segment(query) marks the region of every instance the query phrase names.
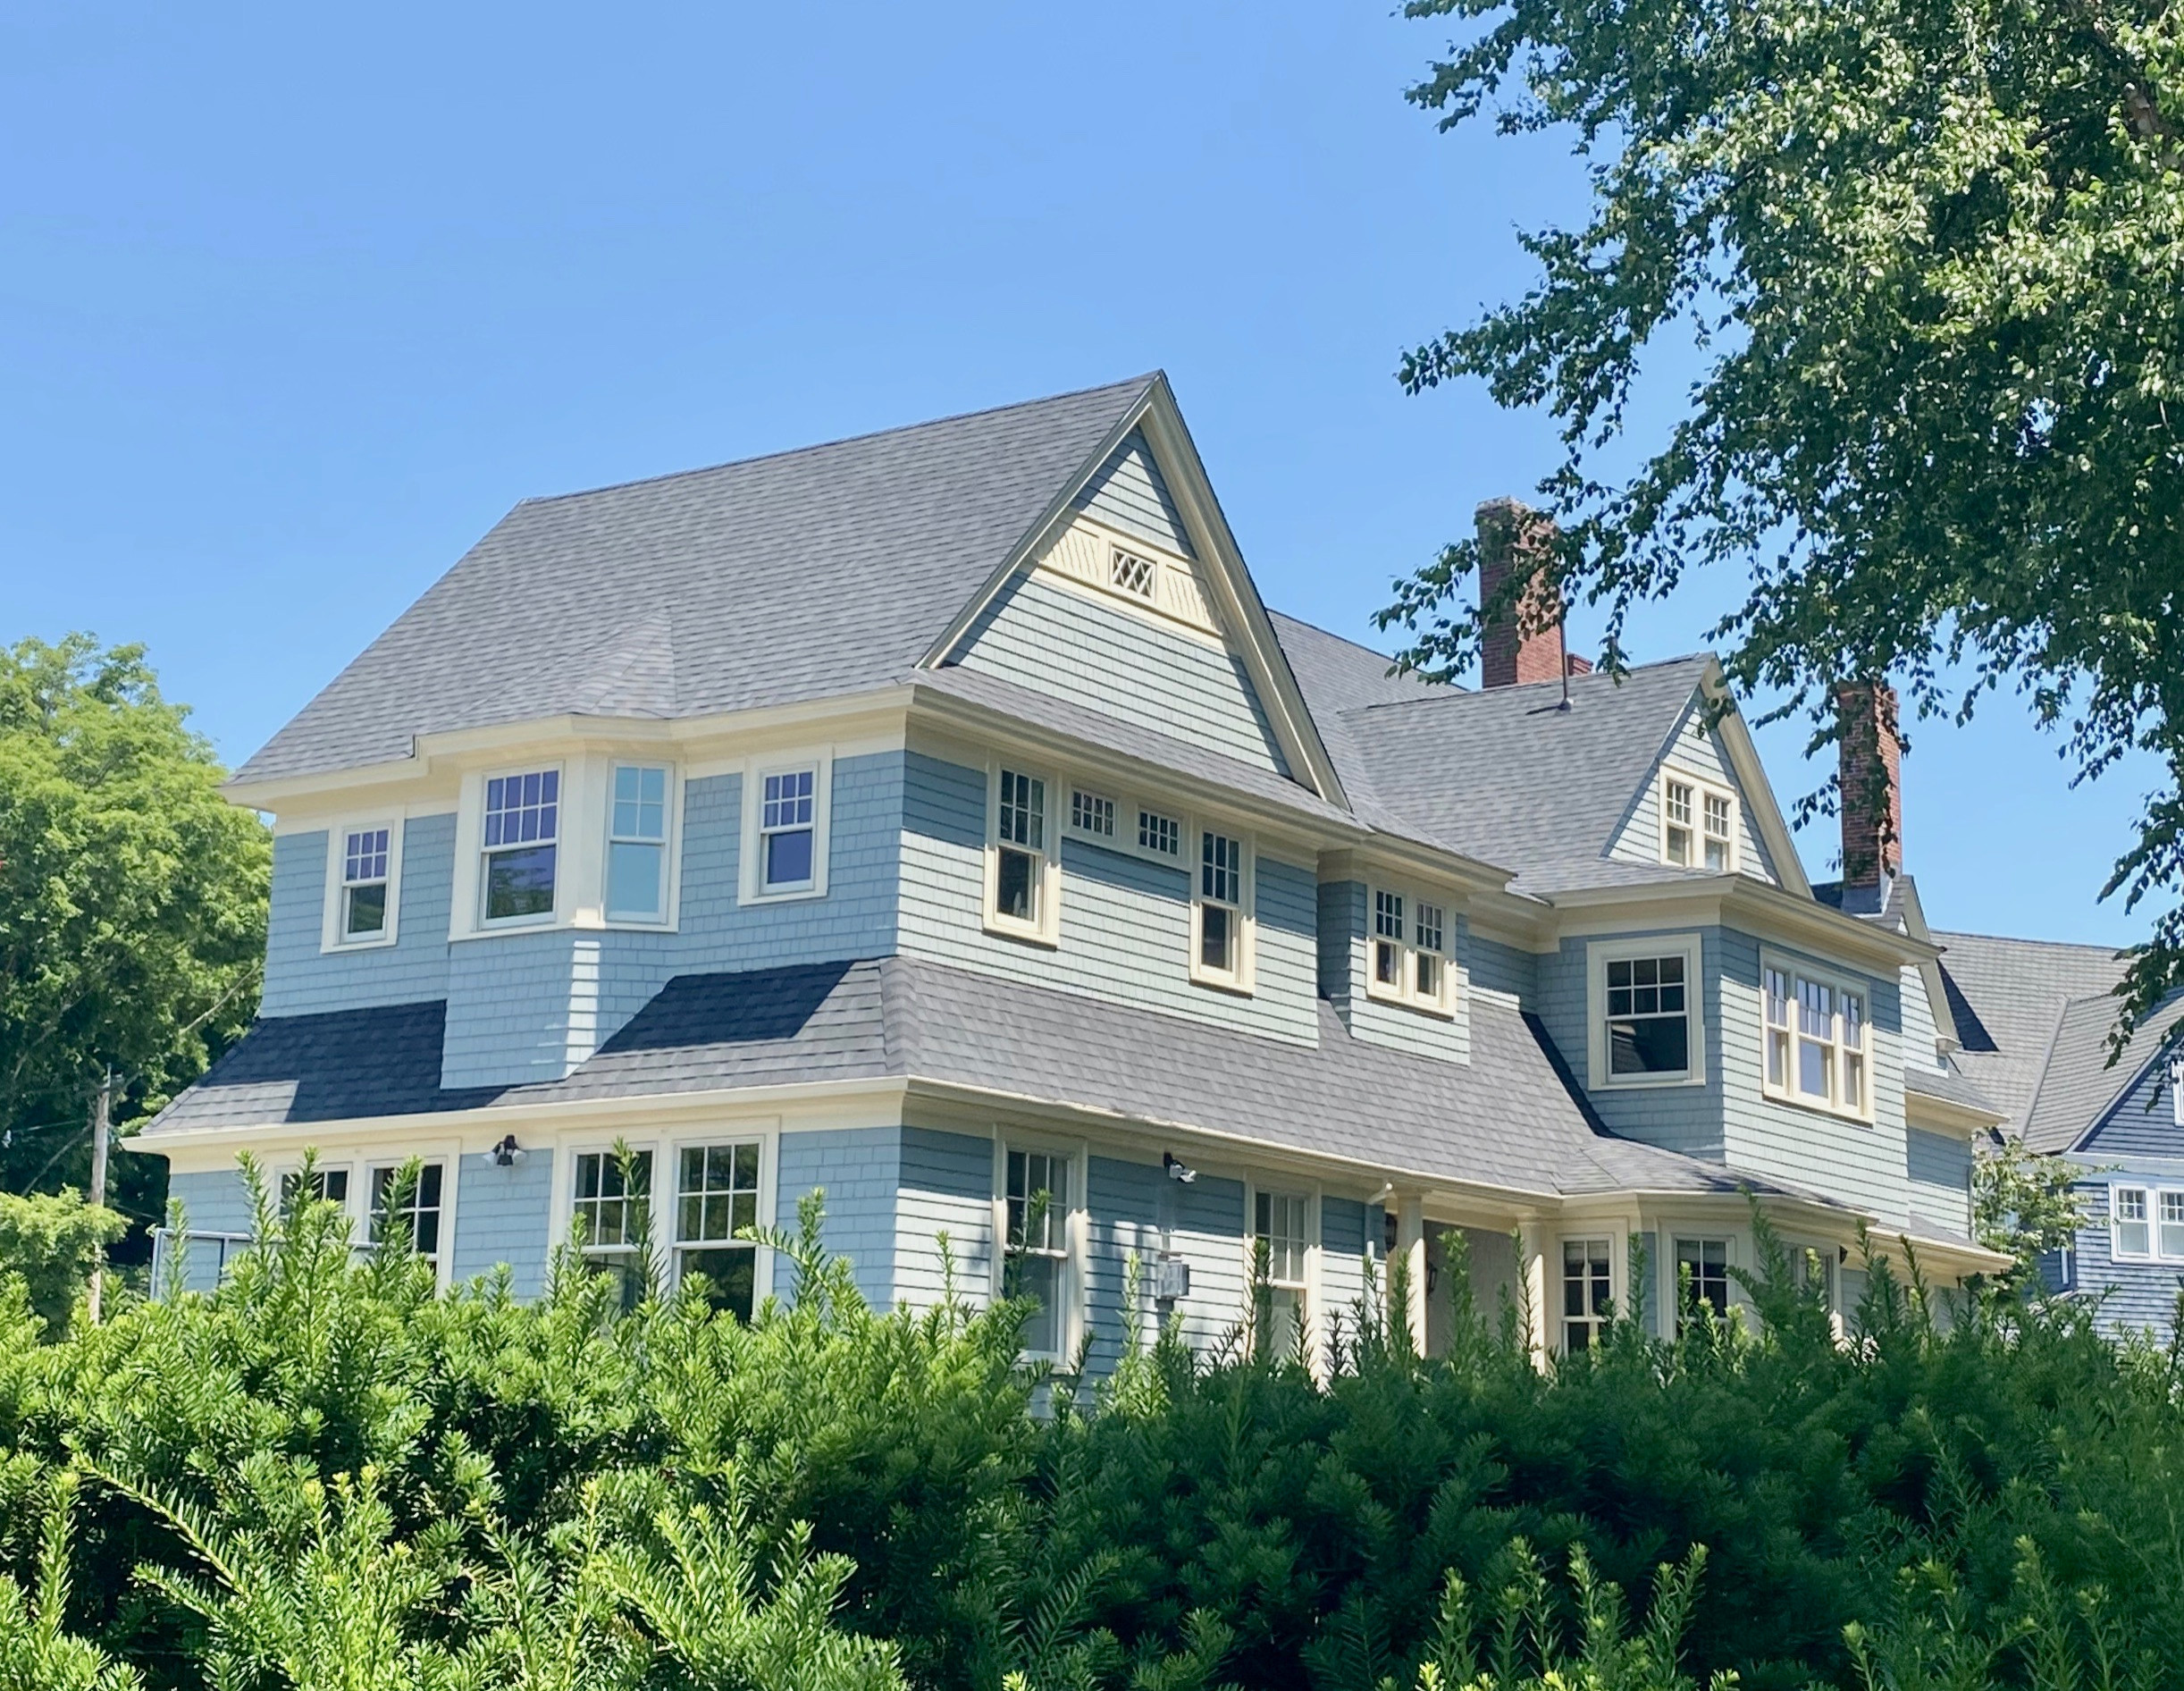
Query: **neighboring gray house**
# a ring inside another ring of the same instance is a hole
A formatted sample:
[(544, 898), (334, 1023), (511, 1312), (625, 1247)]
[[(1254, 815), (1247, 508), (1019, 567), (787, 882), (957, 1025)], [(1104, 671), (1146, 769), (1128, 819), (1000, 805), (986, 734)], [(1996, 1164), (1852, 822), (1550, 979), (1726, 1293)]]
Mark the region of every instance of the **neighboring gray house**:
[[(133, 1145), (169, 1158), (200, 1283), (249, 1223), (234, 1161), (248, 1150), (277, 1174), (315, 1148), (320, 1190), (365, 1222), (396, 1165), (424, 1159), (409, 1225), (450, 1282), (505, 1266), (534, 1293), (554, 1246), (576, 1237), (605, 1269), (626, 1264), (632, 1202), (610, 1150), (626, 1141), (670, 1266), (743, 1311), (782, 1283), (752, 1224), (792, 1224), (799, 1196), (825, 1188), (828, 1233), (876, 1301), (939, 1297), (945, 1232), (962, 1291), (985, 1298), (1010, 1274), (1038, 1301), (1028, 1349), (1112, 1366), (1133, 1253), (1148, 1323), (1174, 1316), (1204, 1345), (1244, 1320), (1250, 1262), (1264, 1248), (1277, 1313), (1323, 1347), (1395, 1251), (1409, 1254), (1420, 1336), (1436, 1343), (1449, 1311), (1439, 1240), (1464, 1229), (1479, 1291), (1521, 1301), (1545, 1350), (1587, 1344), (1609, 1306), (1670, 1308), (1682, 1274), (1725, 1308), (1752, 1256), (1749, 1193), (1849, 1310), (1861, 1288), (1859, 1230), (1944, 1284), (1997, 1264), (1968, 1237), (1971, 1140), (1998, 1118), (1948, 1057), (1950, 1016), (1934, 938), (1835, 904), (1885, 904), (1883, 865), (1831, 904), (1807, 884), (1764, 771), (1709, 657), (1640, 667), (1618, 685), (1564, 657), (1560, 632), (1498, 634), (1478, 692), (1390, 677), (1387, 659), (1263, 606), (1163, 376), (711, 469), (520, 505), (235, 775), (231, 796), (277, 819), (272, 927), (261, 1021)], [(1506, 537), (1522, 510), (1497, 504), (1482, 521)]]

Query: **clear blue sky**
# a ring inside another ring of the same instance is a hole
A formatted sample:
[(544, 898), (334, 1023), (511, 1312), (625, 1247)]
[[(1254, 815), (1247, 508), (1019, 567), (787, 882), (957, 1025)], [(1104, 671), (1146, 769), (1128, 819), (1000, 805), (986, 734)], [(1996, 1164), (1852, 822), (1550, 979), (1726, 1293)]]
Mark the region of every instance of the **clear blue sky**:
[[(1436, 131), (1399, 97), (1442, 38), (1374, 3), (1029, 5), (127, 7), (90, 0), (0, 16), (0, 139), (9, 210), (0, 223), (0, 641), (80, 628), (148, 644), (167, 685), (231, 762), (248, 754), (518, 499), (716, 462), (1166, 367), (1268, 602), (1358, 637), (1394, 575), (1427, 560), (1484, 496), (1528, 489), (1550, 461), (1544, 423), (1498, 413), (1477, 389), (1406, 400), (1390, 376), (1400, 349), (1525, 284), (1516, 226), (1578, 214), (1582, 179), (1554, 146)], [(2044, 937), (2129, 941), (2139, 924), (2094, 900), (2145, 782), (2132, 770), (2072, 794), (2054, 750), (2003, 701), (1972, 731), (1925, 725), (1908, 766), (1908, 854), (1936, 922)], [(1638, 619), (1638, 657), (1693, 650), (1736, 584), (1710, 581)], [(1762, 739), (1785, 803), (1810, 784), (1796, 730)], [(1814, 873), (1827, 873), (1834, 827), (1823, 821), (1802, 842)]]

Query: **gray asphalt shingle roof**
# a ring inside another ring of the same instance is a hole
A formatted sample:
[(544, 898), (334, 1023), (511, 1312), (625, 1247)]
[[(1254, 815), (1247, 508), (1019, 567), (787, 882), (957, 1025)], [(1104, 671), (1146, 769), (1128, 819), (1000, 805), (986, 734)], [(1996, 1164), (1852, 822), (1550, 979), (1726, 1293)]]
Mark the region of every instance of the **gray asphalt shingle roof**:
[[(2102, 1047), (2117, 1009), (2109, 995), (2122, 974), (2123, 962), (2109, 948), (1936, 930), (1932, 937), (1945, 949), (1940, 963), (1960, 1049), (1953, 1055), (1957, 1067), (2010, 1118), (2012, 1132), (2023, 1132), (2057, 1043), (2057, 1035), (2073, 1002), (2089, 1006), (2077, 1015), (2069, 1043)], [(2084, 1037), (2091, 1022), (2104, 1014), (2106, 1020), (2089, 1041)]]
[(355, 767), (407, 755), (416, 735), (579, 713), (670, 718), (761, 707), (862, 690), (909, 670), (1079, 474), (1088, 468), (1158, 376), (710, 468), (518, 505), (237, 772), (239, 783)]
[[(184, 1129), (331, 1119), (336, 1098), (365, 1106), (358, 1114), (594, 1099), (844, 1079), (911, 1078), (1101, 1110), (1152, 1123), (1199, 1130), (1453, 1182), (1569, 1195), (1627, 1190), (1812, 1195), (1609, 1134), (1592, 1115), (1537, 1022), (1493, 1001), (1473, 1004), (1473, 1063), (1464, 1066), (1357, 1043), (1323, 1001), (1317, 1048), (1286, 1044), (1063, 991), (1026, 986), (929, 963), (895, 958), (675, 979), (586, 1063), (560, 1081), (461, 1096), (438, 1092), (439, 1046), (407, 1039), (382, 1056), (381, 1073), (404, 1066), (408, 1081), (359, 1093), (350, 1074), (358, 1045), (393, 1021), (438, 1026), (439, 1005), (262, 1021), (228, 1058), (147, 1130), (149, 1141)], [(345, 1015), (356, 1025), (343, 1035), (330, 1025)]]

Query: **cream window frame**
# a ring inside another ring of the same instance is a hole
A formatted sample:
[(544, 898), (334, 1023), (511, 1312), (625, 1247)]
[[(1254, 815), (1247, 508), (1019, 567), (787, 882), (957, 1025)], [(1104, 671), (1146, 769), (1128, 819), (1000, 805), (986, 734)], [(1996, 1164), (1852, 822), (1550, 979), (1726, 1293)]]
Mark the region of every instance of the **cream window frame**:
[[(398, 944), (403, 840), (407, 817), (399, 812), (358, 815), (336, 820), (329, 826), (322, 916), (321, 955), (365, 951)], [(383, 829), (388, 835), (385, 920), (378, 932), (353, 938), (345, 937), (347, 839), (350, 834)]]
[(1242, 1251), (1242, 1277), (1247, 1304), (1242, 1316), (1247, 1332), (1257, 1315), (1249, 1302), (1258, 1241), (1257, 1207), (1260, 1196), (1305, 1200), (1304, 1275), (1301, 1281), (1275, 1280), (1270, 1273), (1270, 1284), (1301, 1291), (1304, 1302), (1302, 1322), (1306, 1350), (1316, 1370), (1322, 1359), (1320, 1346), (1324, 1258), (1322, 1187), (1318, 1182), (1252, 1174), (1246, 1181)]
[[(795, 748), (747, 760), (743, 768), (739, 805), (738, 906), (782, 904), (822, 899), (828, 896), (834, 752), (829, 745)], [(812, 871), (810, 883), (769, 889), (763, 883), (764, 787), (766, 778), (808, 771), (812, 773)]]
[[(1189, 979), (1194, 983), (1216, 990), (1251, 997), (1256, 989), (1256, 842), (1251, 833), (1203, 815), (1187, 818), (1181, 858), (1189, 878)], [(1208, 835), (1236, 841), (1239, 848), (1238, 897), (1234, 903), (1214, 898), (1205, 891), (1204, 854)], [(1231, 912), (1236, 927), (1233, 945), (1235, 958), (1233, 969), (1221, 970), (1204, 963), (1205, 912), (1210, 904)]]
[(993, 1133), (990, 1298), (996, 1303), (1005, 1296), (1008, 1244), (1008, 1161), (1012, 1150), (1046, 1156), (1067, 1164), (1071, 1189), (1063, 1207), (1064, 1249), (1059, 1258), (1062, 1307), (1056, 1326), (1060, 1347), (1053, 1350), (1023, 1350), (1021, 1357), (1029, 1362), (1065, 1366), (1081, 1351), (1088, 1322), (1086, 1278), (1089, 1242), (1089, 1220), (1087, 1201), (1088, 1145), (1084, 1141), (1000, 1125)]
[[(675, 931), (679, 925), (681, 849), (684, 775), (680, 764), (666, 759), (617, 755), (606, 761), (601, 823), (601, 856), (600, 861), (598, 908), (602, 927), (643, 931)], [(651, 920), (609, 914), (609, 890), (614, 845), (621, 842), (614, 831), (615, 785), (617, 771), (625, 768), (666, 771), (662, 849), (662, 915)]]
[[(1665, 865), (1707, 873), (1731, 874), (1741, 872), (1742, 816), (1739, 797), (1735, 789), (1676, 765), (1663, 764), (1657, 789), (1659, 859)], [(1706, 827), (1708, 800), (1726, 804), (1727, 830), (1722, 840), (1726, 849), (1723, 867), (1711, 869), (1705, 862), (1705, 850), (1712, 831)], [(1691, 837), (1692, 861), (1678, 863), (1670, 852), (1671, 827), (1686, 829)], [(1691, 808), (1687, 821), (1672, 821), (1671, 785), (1685, 787), (1691, 793)]]
[[(1061, 844), (1063, 833), (1056, 798), (1065, 798), (1071, 789), (1066, 778), (1054, 770), (1027, 760), (995, 758), (988, 762), (981, 896), (983, 925), (987, 932), (1053, 949), (1059, 946), (1062, 896)], [(1003, 772), (1043, 782), (1040, 842), (1037, 847), (1000, 838)], [(1004, 913), (999, 907), (1001, 856), (1004, 848), (1034, 856), (1036, 908), (1029, 921)]]
[[(1704, 957), (1701, 936), (1693, 931), (1589, 941), (1587, 947), (1587, 1086), (1590, 1090), (1618, 1090), (1705, 1085), (1707, 1081)], [(1687, 1066), (1684, 1072), (1617, 1075), (1612, 1073), (1608, 1032), (1608, 966), (1610, 963), (1666, 957), (1680, 955), (1684, 959), (1685, 1014), (1687, 1022)]]
[[(1771, 950), (1762, 949), (1759, 977), (1760, 1075), (1762, 1096), (1770, 1101), (1867, 1125), (1875, 1122), (1876, 1035), (1873, 1016), (1873, 984), (1861, 977), (1843, 974)], [(1815, 1040), (1803, 1028), (1802, 986), (1826, 988), (1830, 997), (1830, 1031), (1826, 1043), (1829, 1092), (1824, 1098), (1807, 1092), (1798, 1085), (1802, 1045)], [(1845, 1042), (1849, 1020), (1844, 1006), (1846, 997), (1858, 1000), (1862, 1044), (1855, 1050), (1861, 1062), (1861, 1098), (1856, 1107), (1843, 1103), (1852, 1050)], [(1779, 975), (1788, 983), (1786, 1023), (1774, 1021), (1770, 978)], [(1769, 1076), (1777, 1040), (1786, 1036), (1782, 1081), (1778, 1083)]]
[[(542, 757), (480, 770), (466, 781), (458, 829), (458, 854), (467, 852), (467, 907), (458, 905), (454, 915), (458, 922), (467, 916), (469, 935), (480, 936), (555, 928), (567, 923), (575, 901), (572, 885), (575, 841), (586, 830), (571, 825), (572, 816), (582, 814), (582, 796), (576, 762), (564, 757)], [(489, 916), (488, 877), (492, 855), (512, 848), (505, 844), (489, 847), (484, 840), (487, 800), (492, 780), (551, 772), (557, 776), (554, 884), (553, 901), (548, 911), (496, 919)]]
[(1609, 1317), (1598, 1316), (1571, 1317), (1567, 1313), (1567, 1247), (1575, 1244), (1604, 1241), (1607, 1247), (1609, 1300), (1617, 1320), (1630, 1318), (1628, 1287), (1628, 1228), (1621, 1223), (1592, 1224), (1572, 1219), (1566, 1230), (1556, 1236), (1554, 1255), (1549, 1262), (1552, 1350), (1560, 1357), (1572, 1354), (1567, 1344), (1567, 1327), (1574, 1321), (1581, 1321), (1592, 1329), (1595, 1346)]
[[(1365, 973), (1367, 996), (1373, 1000), (1396, 1005), (1444, 1019), (1454, 1018), (1458, 1007), (1457, 965), (1452, 942), (1452, 901), (1444, 896), (1424, 894), (1416, 887), (1376, 880), (1366, 885), (1365, 913)], [(1378, 932), (1383, 897), (1401, 900), (1399, 935), (1391, 938)], [(1430, 951), (1422, 943), (1421, 907), (1439, 912), (1441, 944)], [(1419, 957), (1427, 954), (1438, 960), (1437, 989), (1430, 993), (1419, 990)], [(1397, 980), (1393, 984), (1382, 980), (1378, 966), (1382, 946), (1392, 946), (1397, 953)]]

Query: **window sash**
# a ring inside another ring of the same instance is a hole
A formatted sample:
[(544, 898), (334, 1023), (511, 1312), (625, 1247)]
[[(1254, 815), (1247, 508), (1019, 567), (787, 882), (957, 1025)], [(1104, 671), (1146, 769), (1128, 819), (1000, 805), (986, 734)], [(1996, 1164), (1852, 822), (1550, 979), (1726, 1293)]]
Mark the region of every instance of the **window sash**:
[(1113, 798), (1075, 787), (1071, 793), (1071, 826), (1076, 831), (1101, 838), (1113, 839), (1117, 832), (1117, 803)]
[(1764, 1089), (1779, 1096), (1863, 1117), (1869, 1109), (1869, 1037), (1863, 991), (1772, 963), (1763, 965), (1761, 985)]
[(819, 769), (815, 764), (760, 773), (758, 884), (761, 893), (806, 890), (817, 884), (816, 815)]
[(676, 1161), (676, 1241), (678, 1246), (732, 1247), (754, 1243), (736, 1237), (743, 1230), (760, 1224), (758, 1206), (761, 1146), (757, 1140), (731, 1140), (679, 1147)]
[(586, 1256), (628, 1254), (637, 1249), (643, 1212), (650, 1207), (654, 1154), (648, 1149), (633, 1152), (630, 1161), (630, 1182), (626, 1184), (620, 1159), (611, 1151), (580, 1153), (576, 1157), (572, 1203), (573, 1216), (582, 1217), (581, 1249)]
[(2159, 1225), (2156, 1240), (2159, 1255), (2165, 1258), (2184, 1258), (2184, 1192), (2163, 1190), (2158, 1196), (2158, 1213)]
[(1605, 964), (1603, 1005), (1609, 1078), (1677, 1078), (1693, 1073), (1693, 1021), (1686, 954), (1676, 952), (1609, 959)]
[(560, 770), (553, 769), (487, 778), (483, 833), (483, 879), (481, 920), (487, 924), (535, 921), (553, 915), (558, 894), (558, 846)]
[(1254, 1240), (1266, 1248), (1268, 1284), (1301, 1292), (1306, 1288), (1308, 1268), (1309, 1199), (1303, 1194), (1263, 1190), (1256, 1192)]
[(2147, 1189), (2121, 1187), (2113, 1189), (2112, 1206), (2113, 1233), (2113, 1253), (2119, 1257), (2147, 1258), (2153, 1256), (2153, 1237), (2149, 1216), (2149, 1200)]
[[(405, 1228), (416, 1254), (436, 1265), (439, 1259), (444, 1198), (445, 1165), (440, 1161), (427, 1161), (420, 1165), (417, 1181), (407, 1195), (407, 1200), (391, 1212), (391, 1219)], [(401, 1172), (401, 1165), (377, 1165), (371, 1170), (371, 1234), (375, 1244), (386, 1241), (387, 1198)]]
[(1602, 1238), (1563, 1241), (1563, 1347), (1567, 1354), (1592, 1348), (1612, 1309), (1612, 1241)]
[(1729, 1308), (1728, 1241), (1726, 1238), (1677, 1238), (1675, 1241), (1675, 1258), (1679, 1300), (1684, 1299), (1683, 1285), (1685, 1269), (1689, 1269), (1691, 1284), (1687, 1302), (1679, 1303), (1684, 1318), (1695, 1314), (1701, 1303), (1711, 1306), (1718, 1318), (1726, 1318)]
[(1138, 840), (1140, 848), (1171, 858), (1179, 856), (1182, 832), (1181, 824), (1176, 818), (1158, 812), (1141, 809), (1138, 813)]
[(1070, 1276), (1071, 1157), (1064, 1152), (1004, 1145), (1002, 1196), (1004, 1271), (1010, 1294), (1031, 1301), (1036, 1308), (1025, 1325), (1022, 1342), (1028, 1354), (1059, 1357), (1065, 1347)]

